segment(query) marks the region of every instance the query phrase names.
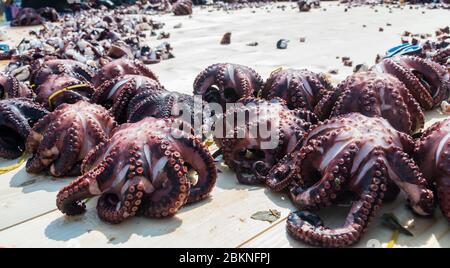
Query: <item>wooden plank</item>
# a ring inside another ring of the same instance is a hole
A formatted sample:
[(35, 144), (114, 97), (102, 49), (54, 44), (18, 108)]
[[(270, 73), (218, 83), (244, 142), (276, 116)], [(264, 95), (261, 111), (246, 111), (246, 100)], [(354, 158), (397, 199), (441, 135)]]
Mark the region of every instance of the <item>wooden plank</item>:
[(253, 220), (249, 217), (256, 211), (272, 209), (278, 209), (284, 218), (292, 208), (289, 202), (284, 195), (272, 193), (260, 187), (251, 187), (239, 185), (231, 172), (225, 171), (221, 175), (211, 198), (202, 202), (182, 208), (175, 217), (167, 219), (149, 219), (136, 217), (118, 225), (111, 225), (100, 221), (97, 215), (95, 207), (96, 203), (94, 199), (89, 202), (87, 213), (81, 216), (69, 218), (62, 215), (58, 210), (2, 231), (0, 235), (0, 246), (7, 247), (103, 247), (114, 246), (145, 247), (200, 247), (204, 246), (215, 247), (234, 247), (270, 227), (270, 223)]
[[(443, 217), (441, 212), (437, 211), (436, 215), (431, 218), (426, 218), (415, 216), (409, 210), (405, 208), (405, 199), (402, 195), (394, 203), (388, 204), (384, 204), (374, 221), (370, 225), (368, 230), (361, 240), (355, 247), (386, 247), (392, 237), (393, 231), (382, 225), (380, 216), (384, 213), (392, 212), (398, 217), (400, 222), (405, 224), (412, 220), (414, 221), (411, 231), (415, 236), (412, 237), (400, 234), (394, 247), (450, 247), (450, 228), (447, 220)], [(303, 248), (309, 246), (294, 239), (287, 233), (285, 219), (254, 239), (240, 246), (244, 248), (262, 247), (260, 248), (269, 247), (284, 248), (288, 247)], [(334, 208), (328, 208), (319, 212), (327, 226), (338, 226), (344, 222), (346, 210)]]
[[(52, 210), (56, 209), (55, 201), (55, 197), (58, 190), (69, 183), (71, 179), (53, 178), (40, 175), (35, 175), (26, 173), (23, 163), (22, 167), (11, 172), (0, 175), (0, 230), (2, 230), (16, 224), (46, 213)], [(0, 166), (4, 167), (16, 161), (7, 161), (1, 160)]]

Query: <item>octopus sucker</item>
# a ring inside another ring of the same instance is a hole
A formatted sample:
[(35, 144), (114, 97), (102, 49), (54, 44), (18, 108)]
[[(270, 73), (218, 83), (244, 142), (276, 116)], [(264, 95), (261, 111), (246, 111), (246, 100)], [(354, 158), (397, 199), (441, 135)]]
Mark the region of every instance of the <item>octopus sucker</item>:
[(446, 119), (442, 121), (437, 122), (424, 131), (423, 136), (416, 142), (415, 158), (422, 172), (436, 193), (443, 214), (450, 222), (450, 150), (450, 119)]
[[(100, 196), (97, 206), (99, 217), (104, 221), (115, 224), (134, 216), (142, 215), (148, 217), (166, 217), (174, 215), (181, 207), (187, 203), (199, 201), (207, 197), (215, 184), (217, 173), (212, 157), (202, 143), (188, 132), (184, 133), (173, 132), (171, 126), (173, 119), (158, 119), (151, 117), (147, 117), (136, 123), (126, 123), (119, 126), (112, 131), (109, 138), (92, 149), (83, 161), (81, 169), (84, 175), (80, 177), (71, 185), (62, 189), (58, 194), (57, 203), (58, 208), (66, 215), (84, 213), (83, 198), (91, 196)], [(194, 182), (188, 176), (194, 170), (198, 175), (198, 180)], [(78, 191), (80, 183), (84, 186), (82, 193)]]
[(41, 118), (34, 126), (26, 142), (26, 151), (33, 155), (28, 161), (26, 167), (27, 171), (31, 173), (38, 173), (47, 171), (53, 176), (58, 177), (68, 175), (79, 175), (81, 163), (91, 148), (109, 138), (110, 133), (116, 125), (115, 121), (103, 107), (84, 101), (80, 101), (74, 104), (62, 104), (54, 111)]
[(306, 70), (286, 69), (284, 70), (276, 71), (272, 73), (266, 82), (261, 94), (262, 98), (270, 99), (275, 97), (279, 97), (286, 101), (288, 107), (291, 109), (301, 108), (313, 111), (315, 106), (320, 100), (325, 92), (332, 91), (334, 88), (328, 81), (323, 74), (317, 74)]
[[(380, 117), (367, 117), (358, 113), (349, 113), (319, 123), (308, 130), (295, 149), (269, 171), (267, 175), (267, 180), (282, 180), (290, 182), (289, 191), (291, 199), (300, 212), (292, 213), (288, 219), (288, 231), (296, 238), (314, 246), (335, 247), (349, 246), (358, 242), (384, 199), (385, 193), (396, 194), (399, 187), (408, 197), (409, 205), (415, 213), (422, 216), (431, 215), (434, 210), (434, 193), (428, 189), (428, 184), (412, 158), (414, 147), (414, 141), (407, 134), (397, 131), (384, 119)], [(350, 197), (354, 202), (343, 226), (336, 228), (329, 228), (324, 226), (320, 218), (310, 212), (336, 203), (343, 196)], [(394, 190), (388, 189), (393, 183), (397, 186)]]
[(226, 107), (226, 103), (233, 103), (242, 98), (257, 96), (258, 92), (263, 88), (264, 82), (258, 73), (249, 67), (241, 65), (228, 63), (218, 63), (208, 67), (199, 74), (194, 81), (194, 95), (201, 95), (206, 102), (211, 103), (217, 103), (221, 105), (224, 110)]
[(425, 117), (419, 104), (409, 92), (405, 85), (395, 77), (389, 74), (372, 72), (360, 72), (347, 77), (344, 81), (340, 83), (335, 91), (328, 91), (317, 105), (314, 110), (318, 117), (323, 120), (332, 117), (353, 112), (358, 112), (368, 117), (379, 116), (385, 118), (395, 129), (409, 134), (413, 134), (419, 132), (424, 127)]
[(0, 100), (0, 158), (12, 159), (17, 158), (25, 152), (25, 142), (30, 133), (32, 128), (37, 121), (46, 115), (48, 111), (40, 105), (35, 103), (31, 100), (26, 98), (14, 98), (10, 99)]

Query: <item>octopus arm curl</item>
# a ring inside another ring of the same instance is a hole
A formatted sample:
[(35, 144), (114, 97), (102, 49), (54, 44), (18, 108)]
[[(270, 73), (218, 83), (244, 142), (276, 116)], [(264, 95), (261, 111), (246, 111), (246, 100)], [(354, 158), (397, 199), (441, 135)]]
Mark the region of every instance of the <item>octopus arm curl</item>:
[(344, 224), (340, 228), (332, 229), (324, 226), (322, 220), (316, 215), (312, 213), (303, 211), (294, 212), (290, 214), (287, 220), (287, 229), (290, 234), (296, 238), (314, 246), (333, 247), (343, 247), (351, 245), (358, 241), (368, 226), (371, 218), (375, 215), (381, 204), (384, 193), (386, 190), (386, 168), (384, 162), (379, 158), (376, 163), (365, 175), (372, 177), (371, 181), (361, 193), (359, 199), (352, 206)]
[(145, 182), (146, 178), (141, 177), (137, 176), (124, 185), (122, 192), (122, 199), (118, 200), (116, 195), (103, 194), (99, 199), (97, 205), (97, 209), (99, 217), (103, 220), (110, 223), (115, 224), (121, 223), (129, 217), (137, 214), (140, 208), (144, 194), (145, 186)]
[[(188, 170), (183, 165), (184, 161), (180, 158), (177, 158), (177, 154), (170, 157), (164, 171), (167, 175), (167, 180), (163, 183), (162, 187), (154, 191), (151, 196), (146, 196), (144, 205), (145, 209), (143, 212), (144, 216), (154, 218), (158, 218), (172, 216), (187, 202), (190, 189), (190, 183), (186, 176)], [(168, 145), (162, 145), (162, 150), (166, 150), (164, 153), (166, 156), (171, 155), (170, 151), (166, 149)], [(158, 178), (152, 178), (155, 180)]]
[[(290, 191), (290, 196), (296, 206), (302, 210), (306, 209), (307, 210), (316, 209), (320, 206), (329, 206), (337, 196), (338, 193), (342, 191), (347, 178), (351, 176), (350, 171), (352, 168), (352, 164), (355, 153), (357, 149), (356, 144), (352, 143), (344, 147), (328, 165), (324, 171), (322, 178), (320, 180), (311, 182), (305, 181), (302, 183), (307, 185), (313, 183), (314, 185), (304, 190), (302, 186), (292, 187)], [(313, 154), (308, 154), (308, 152), (318, 152), (319, 149), (312, 150), (312, 148), (306, 148), (303, 152), (302, 161), (308, 161), (308, 158)], [(312, 170), (304, 170), (302, 174), (305, 178), (310, 179), (314, 173), (310, 174)]]

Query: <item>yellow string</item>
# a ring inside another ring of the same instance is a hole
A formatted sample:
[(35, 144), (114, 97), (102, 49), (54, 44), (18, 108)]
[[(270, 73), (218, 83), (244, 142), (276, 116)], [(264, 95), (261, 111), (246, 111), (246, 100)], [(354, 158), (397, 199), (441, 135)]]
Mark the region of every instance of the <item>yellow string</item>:
[(6, 167), (0, 167), (0, 174), (4, 174), (14, 170), (20, 167), (26, 160), (28, 156), (27, 153), (23, 153), (21, 157), (19, 158), (17, 163)]
[(66, 91), (72, 90), (80, 88), (86, 87), (89, 85), (83, 84), (78, 84), (80, 85), (75, 85), (64, 88), (53, 93), (49, 96), (48, 101), (48, 103), (51, 110), (52, 108), (52, 99), (56, 97), (62, 93)]
[(387, 247), (388, 248), (393, 248), (395, 245), (398, 239), (399, 234), (399, 230), (398, 229), (394, 231), (391, 237), (391, 240), (388, 242)]
[(282, 70), (284, 68), (280, 66), (280, 67), (277, 68), (270, 73), (270, 77), (271, 76), (276, 73)]

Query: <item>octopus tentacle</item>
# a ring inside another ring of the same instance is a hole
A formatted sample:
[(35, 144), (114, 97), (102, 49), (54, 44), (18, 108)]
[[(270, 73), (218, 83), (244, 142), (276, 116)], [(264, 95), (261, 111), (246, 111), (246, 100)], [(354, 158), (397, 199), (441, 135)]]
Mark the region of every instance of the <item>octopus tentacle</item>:
[[(206, 147), (196, 138), (191, 137), (181, 139), (180, 141), (186, 145), (180, 148), (181, 155), (190, 156), (184, 158), (184, 162), (190, 165), (197, 174), (198, 176), (195, 182), (191, 181), (189, 196), (187, 202), (191, 203), (199, 201), (208, 197), (215, 184), (217, 177), (217, 171), (215, 165), (214, 160)], [(188, 168), (188, 178), (191, 179), (189, 172), (191, 171)], [(179, 157), (176, 151), (173, 157)]]
[(49, 170), (52, 175), (56, 177), (61, 176), (64, 174), (68, 174), (70, 170), (74, 168), (75, 164), (79, 161), (79, 154), (81, 150), (83, 142), (82, 135), (80, 135), (82, 130), (80, 130), (79, 123), (79, 122), (74, 121), (67, 131), (69, 132), (65, 135), (63, 143), (68, 145), (64, 149), (59, 155), (59, 156), (51, 165)]
[(398, 130), (410, 134), (419, 131), (424, 125), (424, 115), (419, 105), (401, 81), (389, 74), (370, 72), (361, 72), (350, 76), (339, 85), (336, 91), (329, 93), (324, 98), (316, 107), (316, 112), (322, 119), (352, 112), (357, 112), (370, 117), (380, 116), (388, 120), (391, 125)]
[(128, 218), (136, 215), (139, 211), (145, 191), (145, 182), (146, 178), (136, 177), (130, 180), (131, 182), (124, 185), (125, 189), (121, 192), (122, 198), (118, 199), (115, 195), (106, 193), (101, 196), (98, 201), (97, 208), (98, 214), (100, 218), (105, 221), (113, 224), (117, 224), (122, 222)]
[(342, 247), (351, 245), (358, 241), (367, 228), (371, 219), (377, 212), (381, 205), (383, 196), (386, 189), (386, 169), (382, 160), (378, 159), (375, 165), (366, 173), (365, 177), (372, 177), (366, 188), (360, 193), (359, 198), (352, 206), (344, 224), (340, 227), (333, 229), (324, 226), (323, 223), (318, 216), (309, 212), (295, 212), (290, 214), (287, 220), (287, 231), (296, 238), (314, 246), (331, 247)]
[(410, 157), (409, 155), (404, 152), (399, 148), (394, 148), (395, 152), (386, 155), (389, 164), (396, 174), (402, 174), (400, 175), (390, 175), (389, 179), (395, 182), (399, 188), (403, 190), (407, 194), (411, 207), (415, 213), (425, 216), (433, 213), (435, 208), (434, 201), (433, 192), (427, 188), (427, 181), (423, 177), (414, 161)]
[(130, 107), (130, 102), (132, 98), (140, 93), (150, 91), (159, 91), (164, 89), (159, 83), (159, 82), (147, 77), (138, 75), (126, 75), (117, 77), (102, 84), (94, 94), (92, 98), (92, 101), (101, 105), (110, 110), (111, 114), (121, 123), (125, 122), (128, 116), (127, 111)]
[(37, 173), (48, 170), (53, 176), (76, 175), (80, 175), (80, 165), (84, 157), (88, 154), (90, 149), (99, 143), (106, 140), (116, 124), (112, 118), (104, 108), (98, 105), (82, 101), (72, 104), (64, 104), (60, 106), (53, 112), (47, 115), (36, 124), (28, 138), (26, 144), (26, 150), (33, 155), (27, 164), (27, 171), (33, 173)]
[(145, 210), (143, 212), (144, 216), (154, 218), (166, 217), (174, 215), (188, 200), (188, 197), (190, 189), (190, 183), (186, 176), (187, 174), (187, 170), (183, 165), (184, 160), (177, 158), (169, 149), (167, 145), (163, 143), (159, 146), (164, 153), (164, 155), (169, 156), (168, 163), (165, 168), (165, 172), (167, 173), (167, 180), (161, 188), (154, 191), (151, 196), (147, 197), (144, 201)]
[(248, 67), (236, 64), (224, 63), (219, 63), (208, 67), (197, 76), (194, 82), (194, 95), (202, 95), (205, 101), (209, 103), (219, 103), (224, 110), (226, 107), (226, 103), (233, 103), (240, 99), (255, 96), (263, 86), (263, 80), (254, 70)]
[(31, 98), (33, 97), (33, 93), (30, 88), (13, 76), (12, 75), (8, 75), (0, 74), (0, 98)]
[(29, 137), (27, 141), (27, 152), (32, 154), (32, 157), (27, 161), (26, 168), (27, 172), (36, 174), (41, 172), (50, 166), (53, 161), (58, 158), (59, 151), (55, 145), (54, 147), (54, 141), (57, 140), (57, 136), (59, 135), (57, 130), (60, 125), (59, 121), (55, 121), (46, 128), (47, 135), (41, 136), (42, 137), (39, 143), (33, 141), (34, 135)]
[(446, 175), (444, 175), (436, 178), (437, 192), (438, 198), (439, 196), (439, 201), (440, 207), (445, 218), (447, 218), (450, 223), (450, 176)]
[[(314, 179), (315, 174), (319, 171), (313, 169), (309, 170), (301, 170), (300, 172), (303, 185), (291, 187), (290, 192), (291, 201), (301, 210), (307, 210), (316, 209), (322, 206), (329, 206), (336, 198), (338, 194), (344, 189), (348, 179), (352, 175), (350, 174), (355, 153), (358, 149), (356, 143), (352, 143), (344, 147), (334, 154), (334, 159), (328, 163), (323, 172), (322, 171), (323, 176), (316, 181)], [(314, 156), (310, 153), (306, 153), (312, 149), (307, 147), (305, 150), (305, 155), (301, 157), (303, 165), (304, 166), (308, 167), (307, 161), (314, 161)], [(318, 152), (320, 147), (316, 145), (315, 149), (313, 149), (313, 152)], [(308, 188), (304, 189), (306, 185)], [(318, 167), (321, 169), (324, 167)]]
[(301, 70), (287, 69), (274, 72), (270, 76), (261, 92), (263, 98), (271, 99), (275, 97), (279, 97), (285, 100), (290, 109), (302, 108), (310, 110), (313, 110), (318, 101), (322, 98), (323, 94), (327, 91), (332, 90), (333, 87), (329, 83), (325, 82), (326, 79), (322, 76), (306, 70)]
[(37, 121), (48, 113), (44, 108), (28, 99), (22, 98), (15, 99), (0, 100), (0, 157), (10, 159), (18, 158), (25, 150), (25, 142), (31, 131), (32, 127)]
[[(294, 149), (296, 145), (302, 138), (304, 133), (311, 127), (313, 123), (317, 123), (317, 118), (310, 111), (298, 110), (289, 110), (285, 104), (285, 101), (279, 98), (275, 98), (268, 100), (253, 98), (245, 98), (238, 101), (245, 107), (229, 110), (224, 116), (224, 138), (215, 138), (217, 144), (220, 144), (223, 151), (223, 158), (226, 164), (236, 172), (236, 176), (239, 182), (245, 184), (260, 184), (265, 182), (267, 172), (271, 167)], [(236, 123), (236, 118), (245, 115), (244, 124)], [(270, 137), (265, 137), (264, 128), (270, 128)], [(278, 188), (279, 185), (271, 185), (272, 180), (266, 184), (270, 187)], [(244, 114), (248, 114), (253, 116), (247, 116)], [(246, 136), (241, 137), (242, 133)]]
[(429, 110), (441, 103), (444, 99), (448, 97), (449, 92), (449, 77), (448, 72), (445, 67), (433, 61), (413, 56), (400, 56), (383, 60), (372, 68), (373, 71), (391, 74), (403, 82), (410, 92), (424, 109)]
[(100, 87), (104, 83), (117, 77), (127, 75), (141, 75), (147, 77), (156, 81), (159, 83), (158, 77), (145, 65), (138, 61), (131, 61), (124, 59), (117, 59), (103, 66), (97, 73), (92, 80), (94, 87)]
[(98, 186), (96, 180), (96, 175), (100, 171), (102, 167), (92, 170), (74, 181), (67, 186), (60, 190), (57, 195), (57, 199), (56, 204), (58, 209), (65, 214), (70, 216), (77, 215), (84, 213), (86, 206), (82, 200), (93, 197), (99, 194), (98, 190)]
[[(193, 202), (205, 198), (211, 190), (216, 180), (217, 174), (212, 157), (202, 143), (188, 131), (183, 131), (173, 128), (174, 119), (159, 119), (148, 117), (137, 123), (125, 123), (115, 128), (111, 133), (110, 138), (100, 143), (86, 155), (80, 168), (84, 174), (81, 178), (88, 179), (92, 182), (89, 188), (92, 195), (101, 195), (97, 208), (101, 219), (113, 223), (118, 223), (133, 215), (143, 215), (149, 217), (165, 217), (174, 215), (179, 209), (188, 202)], [(199, 180), (191, 180), (190, 171), (197, 171)], [(68, 207), (77, 205), (79, 200), (71, 199)]]

